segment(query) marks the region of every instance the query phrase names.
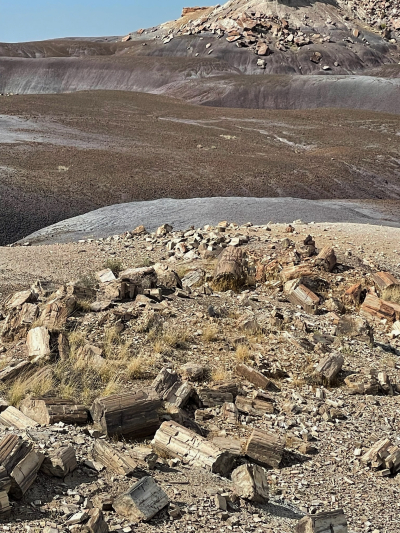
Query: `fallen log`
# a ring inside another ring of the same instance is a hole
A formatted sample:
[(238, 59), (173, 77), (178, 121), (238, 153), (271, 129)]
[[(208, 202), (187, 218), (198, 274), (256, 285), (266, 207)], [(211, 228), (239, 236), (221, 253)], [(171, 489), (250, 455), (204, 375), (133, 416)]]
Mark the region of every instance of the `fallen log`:
[(89, 520), (86, 524), (82, 526), (82, 531), (85, 533), (109, 533), (109, 528), (107, 523), (104, 519), (103, 512), (99, 509), (93, 509), (89, 510), (89, 516), (90, 516)]
[(315, 369), (315, 374), (319, 374), (320, 376), (324, 378), (330, 383), (334, 380), (340, 371), (344, 363), (344, 359), (342, 355), (338, 353), (330, 354), (321, 360)]
[(231, 392), (222, 392), (218, 390), (214, 389), (206, 388), (201, 388), (197, 390), (198, 396), (203, 408), (209, 408), (223, 405), (226, 402), (233, 402), (233, 396)]
[(51, 425), (60, 422), (73, 425), (76, 424), (86, 424), (88, 420), (88, 411), (83, 405), (76, 405), (74, 401), (60, 398), (49, 398), (26, 399), (22, 402), (20, 408), (21, 412), (42, 425)]
[(279, 390), (270, 379), (269, 379), (261, 373), (253, 368), (248, 366), (244, 364), (237, 365), (235, 370), (236, 374), (244, 378), (255, 386), (265, 390), (271, 389), (276, 391)]
[(20, 308), (13, 308), (7, 316), (2, 329), (1, 336), (2, 339), (7, 342), (11, 342), (26, 335), (28, 333), (29, 329), (39, 316), (39, 309), (36, 304), (26, 303)]
[(14, 434), (10, 434), (4, 437), (0, 443), (0, 464), (5, 470), (8, 476), (13, 470), (18, 463), (28, 455), (32, 448), (32, 445), (25, 441), (20, 437)]
[(13, 406), (8, 406), (0, 415), (0, 424), (1, 424), (7, 427), (14, 427), (18, 429), (26, 429), (32, 427), (36, 427), (40, 425), (37, 422), (24, 414)]
[(31, 450), (14, 468), (10, 474), (11, 480), (10, 495), (17, 499), (21, 499), (34, 482), (44, 459), (44, 455)]
[(31, 362), (24, 360), (20, 361), (14, 361), (12, 362), (0, 372), (0, 382), (6, 382), (13, 379), (17, 376), (22, 376), (25, 371), (29, 370), (34, 367)]
[(106, 469), (118, 475), (131, 476), (138, 478), (140, 478), (146, 475), (138, 466), (137, 461), (132, 458), (129, 454), (123, 454), (102, 439), (97, 439), (94, 445), (92, 453), (93, 459), (106, 467)]
[(154, 453), (152, 449), (145, 446), (138, 446), (130, 450), (130, 455), (135, 459), (141, 463), (147, 466), (150, 470), (154, 469), (158, 459), (158, 454)]
[(308, 277), (313, 275), (313, 271), (309, 265), (299, 265), (295, 266), (290, 266), (286, 267), (280, 272), (280, 276), (281, 280), (285, 283), (291, 280), (299, 279), (303, 277)]
[(222, 416), (227, 422), (231, 424), (235, 424), (238, 422), (239, 416), (238, 410), (235, 404), (231, 402), (227, 402), (223, 404), (222, 411)]
[(117, 513), (126, 518), (132, 522), (143, 521), (147, 521), (154, 517), (157, 513), (169, 504), (169, 499), (166, 493), (160, 488), (152, 477), (146, 476), (133, 485), (130, 489), (116, 498), (113, 503), (113, 507)]
[(160, 399), (164, 399), (165, 394), (179, 379), (178, 374), (170, 369), (163, 368), (154, 380), (152, 386), (156, 391), (159, 395)]
[(9, 515), (12, 509), (12, 508), (9, 501), (8, 494), (6, 491), (0, 491), (0, 517), (3, 519)]
[(276, 433), (254, 429), (252, 434), (249, 438), (246, 445), (246, 455), (257, 464), (264, 467), (278, 468), (283, 456), (283, 454), (285, 443), (285, 438), (283, 435)]
[(394, 322), (396, 319), (396, 313), (394, 309), (391, 304), (382, 300), (375, 295), (371, 294), (367, 294), (366, 298), (363, 303), (360, 309), (360, 312), (366, 314), (371, 315), (380, 319), (386, 319), (391, 322)]
[(241, 248), (230, 246), (223, 251), (218, 260), (214, 273), (214, 277), (212, 287), (215, 290), (223, 292), (229, 290), (237, 291), (246, 283), (247, 277), (245, 269), (245, 256)]
[(152, 442), (154, 450), (162, 455), (166, 455), (173, 458), (178, 458), (184, 463), (194, 467), (206, 469), (214, 473), (226, 476), (231, 470), (233, 465), (234, 459), (229, 452), (223, 452), (217, 447), (192, 431), (172, 421), (170, 422), (164, 422), (156, 433)]
[(158, 410), (161, 406), (161, 401), (157, 393), (152, 388), (147, 388), (135, 392), (115, 395), (104, 398), (100, 398), (95, 400), (91, 408), (91, 414), (94, 422), (99, 424), (105, 433), (109, 436), (129, 436), (132, 438), (141, 438), (150, 436), (154, 434), (160, 425)]
[(26, 342), (28, 351), (28, 355), (30, 359), (36, 361), (39, 360), (49, 358), (51, 354), (50, 341), (50, 335), (48, 329), (45, 327), (42, 326), (31, 329), (28, 334)]
[(359, 306), (362, 290), (362, 284), (360, 283), (356, 283), (350, 287), (346, 290), (343, 296), (343, 302), (346, 306), (347, 305)]
[(268, 484), (267, 473), (265, 469), (257, 465), (252, 465), (246, 464), (238, 467), (232, 472), (231, 477), (234, 487), (234, 492), (242, 498), (259, 503), (267, 503), (269, 496), (269, 488)]
[(73, 472), (78, 467), (74, 448), (65, 446), (52, 451), (47, 457), (45, 457), (41, 466), (41, 471), (47, 475), (61, 478), (65, 478), (69, 474)]
[(348, 533), (347, 520), (342, 509), (338, 509), (336, 510), (323, 512), (313, 515), (309, 515), (302, 518), (297, 524), (295, 528), (295, 533)]
[(337, 259), (333, 248), (329, 244), (328, 246), (323, 247), (318, 255), (315, 260), (315, 264), (322, 267), (325, 271), (330, 272), (333, 270), (337, 263)]
[(317, 314), (319, 303), (320, 305), (320, 299), (317, 295), (304, 285), (298, 280), (293, 280), (286, 283), (284, 287), (284, 291), (286, 295), (288, 300), (295, 306), (299, 306), (303, 309), (308, 313), (313, 315)]
[(274, 407), (272, 403), (268, 402), (255, 398), (249, 398), (242, 396), (238, 396), (235, 403), (237, 410), (243, 413), (253, 416), (262, 416), (265, 414), (274, 414)]
[(387, 272), (378, 272), (374, 274), (373, 273), (372, 278), (378, 290), (383, 291), (392, 285), (399, 285), (400, 281), (395, 278), (391, 273)]

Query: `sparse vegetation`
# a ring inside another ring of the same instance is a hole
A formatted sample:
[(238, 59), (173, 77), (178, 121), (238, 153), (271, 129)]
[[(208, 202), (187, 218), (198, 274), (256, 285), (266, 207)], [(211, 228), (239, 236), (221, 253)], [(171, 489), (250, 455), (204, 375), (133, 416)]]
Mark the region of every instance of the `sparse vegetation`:
[(386, 300), (400, 305), (400, 285), (394, 284), (383, 290), (382, 296), (383, 300)]
[(124, 268), (122, 261), (116, 258), (108, 258), (103, 265), (104, 270), (105, 269), (109, 269), (113, 272), (114, 276), (118, 277), (119, 274)]
[(247, 345), (243, 344), (239, 344), (236, 349), (235, 356), (237, 361), (241, 363), (245, 363), (249, 361), (250, 359), (250, 351)]
[(215, 326), (211, 325), (207, 326), (203, 329), (202, 337), (202, 340), (207, 343), (214, 342), (218, 340), (218, 330)]

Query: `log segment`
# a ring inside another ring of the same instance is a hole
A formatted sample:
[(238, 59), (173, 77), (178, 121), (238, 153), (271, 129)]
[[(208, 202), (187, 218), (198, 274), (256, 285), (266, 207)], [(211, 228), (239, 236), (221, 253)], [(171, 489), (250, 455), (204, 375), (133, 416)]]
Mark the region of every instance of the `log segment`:
[(282, 459), (285, 443), (285, 438), (283, 435), (271, 432), (254, 429), (252, 434), (248, 440), (246, 446), (246, 455), (257, 464), (264, 467), (278, 468)]
[(60, 398), (51, 398), (26, 399), (21, 404), (20, 410), (24, 414), (42, 425), (51, 425), (60, 422), (73, 425), (76, 424), (86, 424), (88, 420), (88, 411), (83, 405), (76, 405), (74, 401)]
[(147, 521), (154, 517), (157, 513), (169, 504), (169, 499), (167, 495), (157, 484), (152, 477), (146, 476), (137, 482), (127, 491), (116, 498), (113, 503), (113, 507), (117, 513), (126, 518), (132, 522), (143, 521)]

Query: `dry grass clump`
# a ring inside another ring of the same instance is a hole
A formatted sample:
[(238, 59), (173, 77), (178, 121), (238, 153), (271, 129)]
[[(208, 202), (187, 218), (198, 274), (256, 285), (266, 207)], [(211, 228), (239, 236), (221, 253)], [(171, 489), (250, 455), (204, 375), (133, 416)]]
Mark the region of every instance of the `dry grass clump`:
[(216, 367), (211, 370), (211, 379), (213, 382), (224, 381), (228, 380), (230, 375), (230, 374), (226, 367), (225, 367), (221, 365), (217, 367)]
[(249, 361), (250, 359), (250, 351), (248, 347), (244, 344), (239, 344), (236, 349), (235, 356), (236, 360), (241, 363), (245, 363)]
[(211, 325), (209, 326), (208, 326), (203, 329), (202, 338), (203, 341), (208, 343), (217, 341), (218, 339), (218, 330), (215, 326)]
[(106, 358), (110, 358), (115, 357), (117, 353), (120, 349), (120, 346), (124, 343), (121, 337), (120, 332), (116, 326), (106, 328), (105, 331), (103, 341), (103, 351)]
[(109, 269), (113, 272), (114, 276), (118, 277), (119, 273), (124, 270), (124, 269), (122, 261), (116, 258), (108, 258), (103, 265), (104, 270), (105, 269)]
[(76, 303), (76, 311), (80, 312), (87, 313), (91, 312), (91, 305), (93, 302), (89, 300), (78, 300)]
[(55, 386), (53, 374), (50, 367), (40, 370), (35, 374), (22, 376), (16, 379), (4, 392), (10, 405), (18, 408), (20, 404), (29, 394), (33, 397), (41, 397), (54, 390), (54, 386)]
[(388, 301), (395, 303), (400, 305), (400, 284), (393, 284), (383, 290), (382, 295), (382, 299)]
[(70, 332), (68, 336), (68, 341), (70, 346), (71, 352), (74, 352), (79, 348), (85, 345), (86, 341), (86, 336), (84, 332), (79, 330), (75, 330), (71, 332)]
[(182, 326), (183, 327), (170, 327), (162, 332), (162, 337), (161, 335), (160, 341), (166, 345), (171, 348), (178, 349), (186, 349), (187, 345), (191, 338), (190, 332), (187, 328)]

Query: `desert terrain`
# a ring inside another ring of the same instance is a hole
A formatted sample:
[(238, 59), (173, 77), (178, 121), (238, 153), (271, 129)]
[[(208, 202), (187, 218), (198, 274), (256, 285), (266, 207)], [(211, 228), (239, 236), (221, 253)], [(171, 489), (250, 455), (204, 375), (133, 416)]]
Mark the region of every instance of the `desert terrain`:
[(399, 401), (400, 387), (400, 1), (344, 0), (231, 0), (222, 5), (184, 8), (180, 17), (152, 28), (133, 28), (129, 35), (54, 39), (40, 42), (0, 43), (0, 529), (14, 533), (136, 533), (166, 532), (244, 533), (397, 533), (400, 465)]

